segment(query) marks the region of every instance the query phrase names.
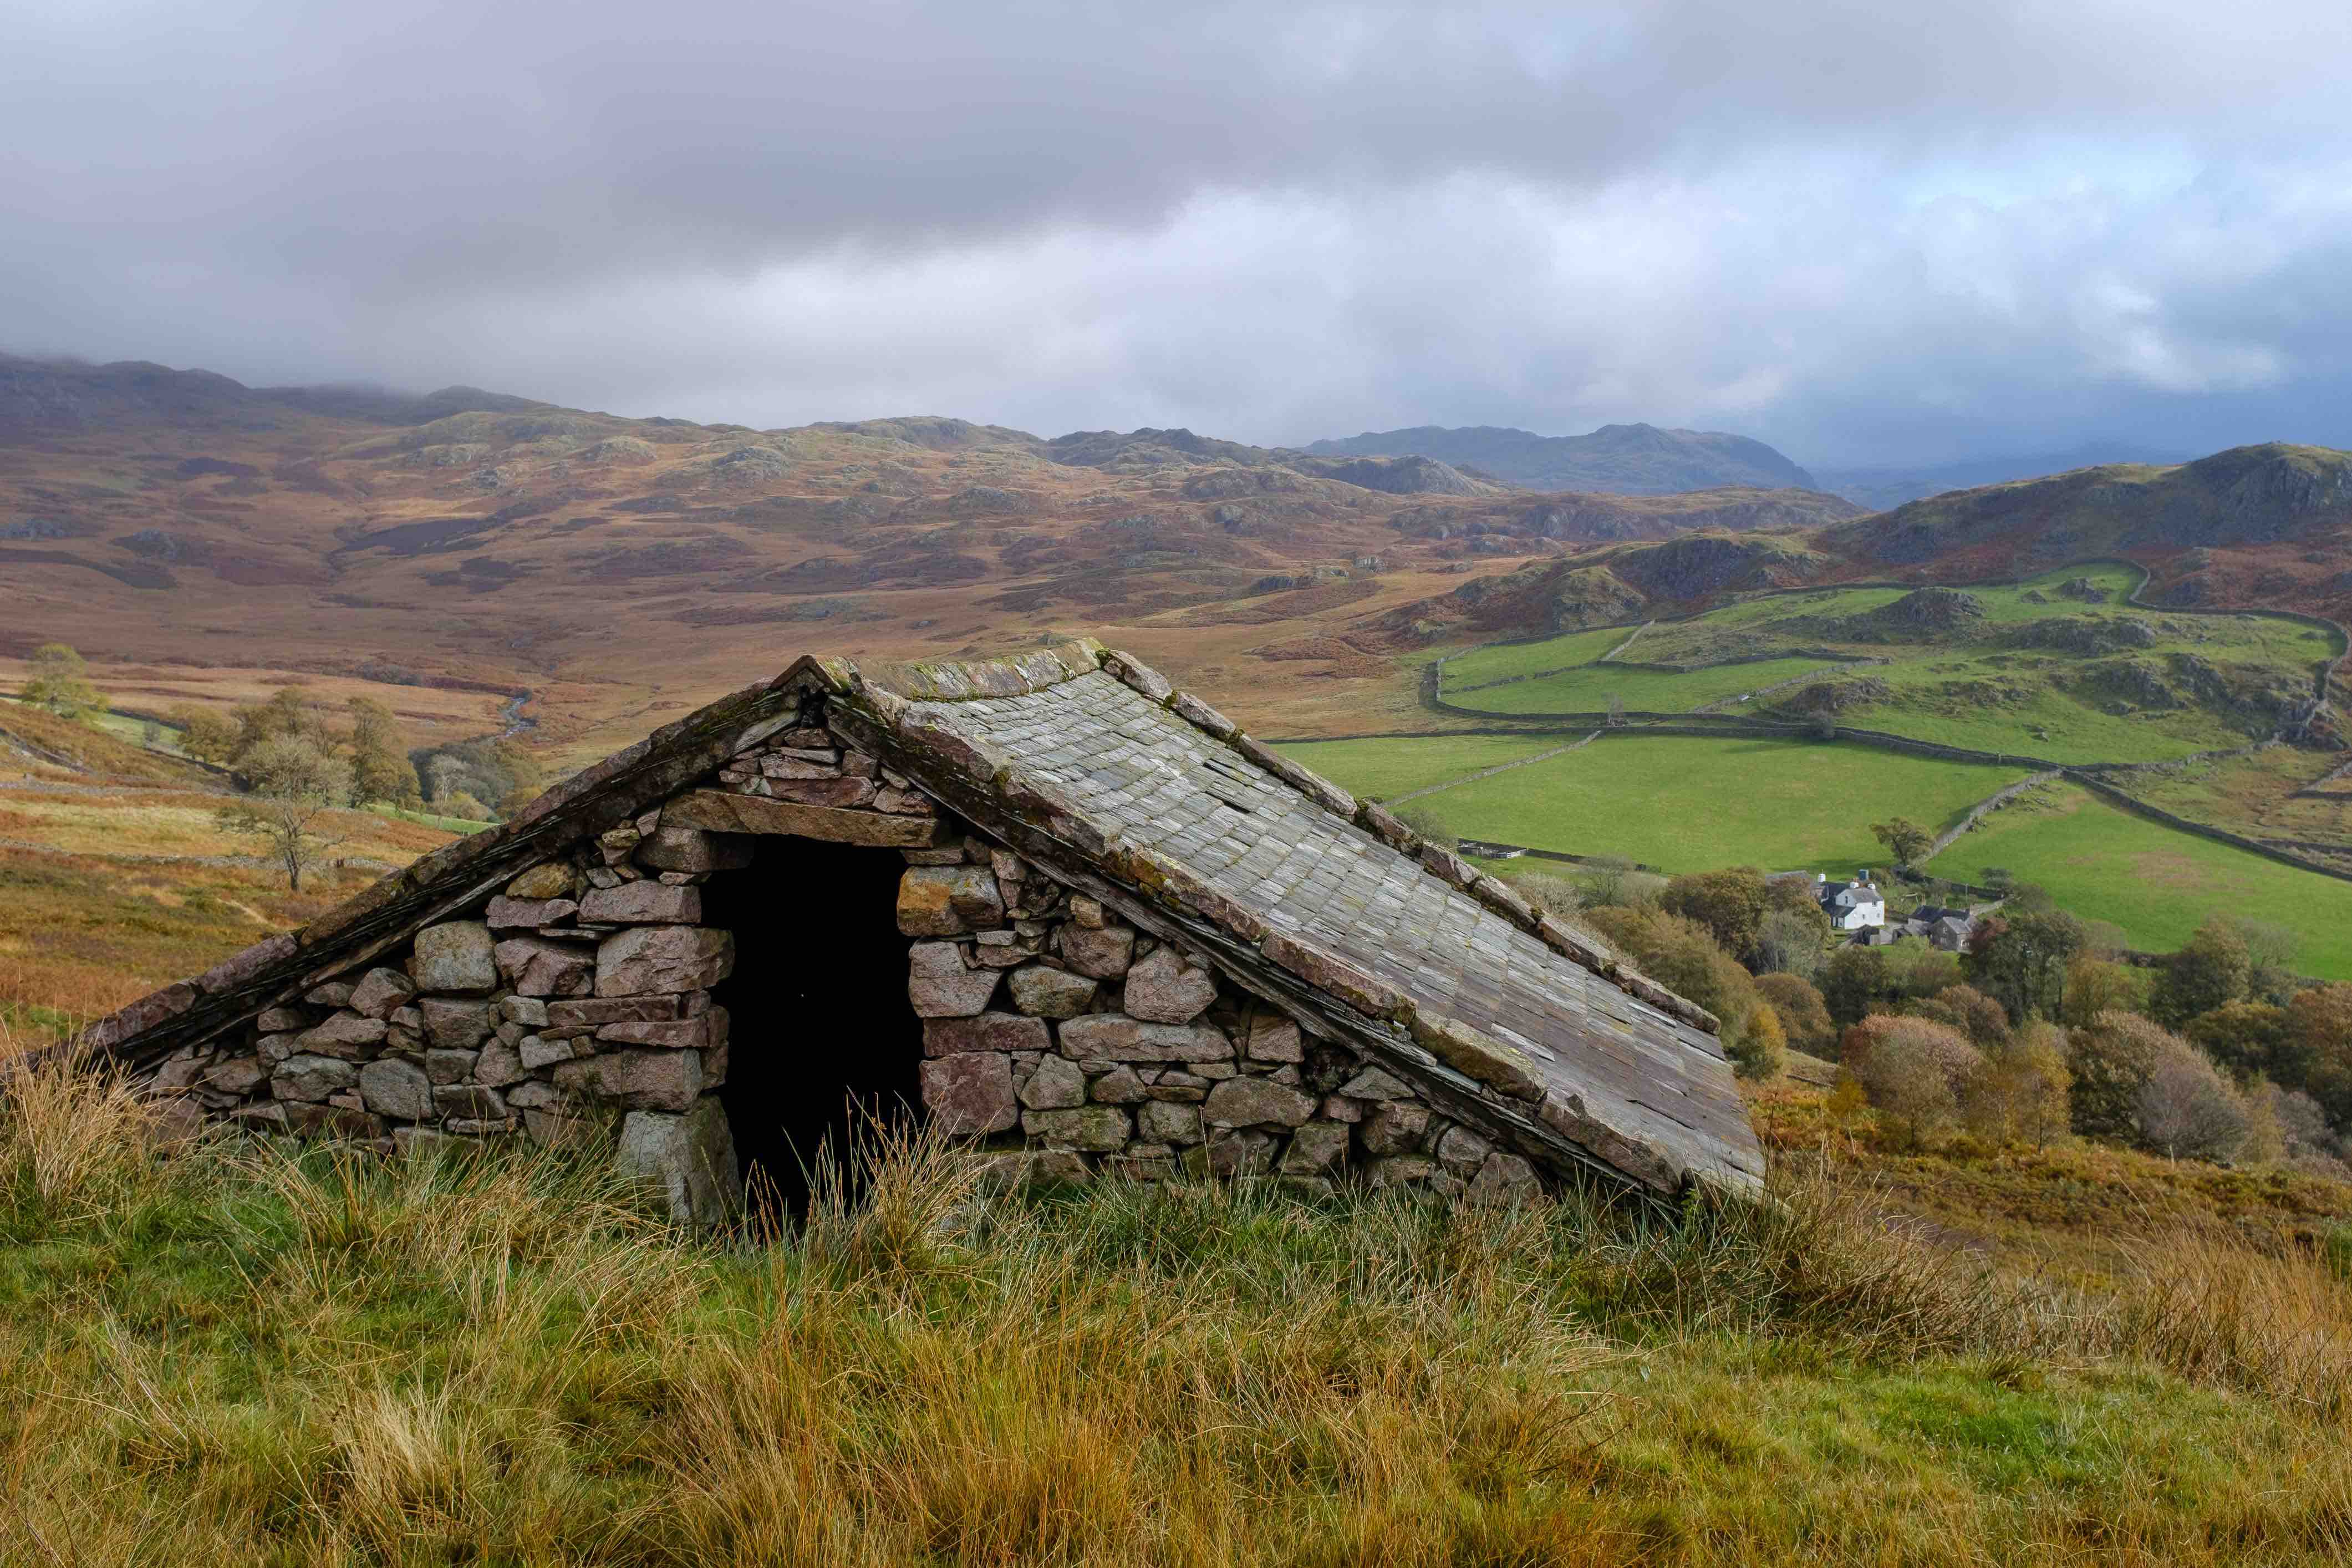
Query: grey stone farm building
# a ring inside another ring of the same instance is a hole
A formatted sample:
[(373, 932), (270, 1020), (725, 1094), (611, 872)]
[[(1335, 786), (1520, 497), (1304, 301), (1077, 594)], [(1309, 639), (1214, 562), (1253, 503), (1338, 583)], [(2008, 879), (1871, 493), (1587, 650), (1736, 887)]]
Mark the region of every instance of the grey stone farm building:
[(723, 1218), (740, 1203), (747, 1164), (788, 1184), (818, 1138), (846, 1126), (852, 1106), (893, 1107), (992, 1152), (1004, 1174), (1071, 1179), (1197, 1173), (1417, 1184), (1473, 1200), (1516, 1196), (1584, 1172), (1668, 1198), (1692, 1182), (1753, 1190), (1763, 1160), (1709, 1016), (1532, 908), (1511, 889), (1268, 748), (1132, 658), (1084, 640), (1005, 660), (877, 668), (814, 658), (689, 716), (550, 790), (505, 825), (436, 850), (300, 931), (274, 938), (93, 1025), (70, 1048), (127, 1074), (182, 1120), (355, 1140), (391, 1152), (457, 1140), (616, 1138), (619, 1159), (663, 1185), (681, 1218)]

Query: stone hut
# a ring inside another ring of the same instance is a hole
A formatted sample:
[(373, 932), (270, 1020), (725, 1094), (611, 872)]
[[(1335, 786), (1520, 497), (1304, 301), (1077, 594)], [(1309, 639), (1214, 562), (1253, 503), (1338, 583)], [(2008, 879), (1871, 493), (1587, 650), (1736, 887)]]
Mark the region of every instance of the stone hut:
[(611, 1138), (623, 1163), (661, 1184), (681, 1219), (725, 1218), (754, 1166), (789, 1191), (810, 1152), (859, 1108), (925, 1120), (990, 1152), (1009, 1176), (1160, 1178), (1179, 1172), (1423, 1185), (1473, 1201), (1519, 1195), (1584, 1172), (1668, 1199), (1692, 1182), (1754, 1190), (1763, 1160), (1708, 1015), (1538, 911), (1508, 887), (1263, 744), (1134, 659), (1086, 640), (1007, 660), (873, 669), (816, 658), (699, 710), (551, 789), (508, 823), (432, 853), (300, 931), (274, 938), (98, 1022), (68, 1049), (125, 1072), (184, 1120), (358, 1141), (390, 1153), (457, 1140)]

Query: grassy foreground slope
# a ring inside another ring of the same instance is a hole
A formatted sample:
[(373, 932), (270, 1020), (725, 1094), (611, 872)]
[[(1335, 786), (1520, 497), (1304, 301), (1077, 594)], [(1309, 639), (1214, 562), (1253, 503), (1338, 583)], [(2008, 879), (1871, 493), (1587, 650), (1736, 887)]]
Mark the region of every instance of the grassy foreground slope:
[(2352, 1298), (2322, 1264), (2170, 1215), (2109, 1289), (2021, 1275), (1886, 1215), (1868, 1190), (1833, 1177), (1783, 1176), (1781, 1208), (1696, 1209), (1677, 1222), (1581, 1198), (1506, 1214), (1451, 1214), (1391, 1195), (1300, 1202), (1275, 1188), (1124, 1184), (974, 1205), (968, 1181), (931, 1151), (899, 1150), (861, 1203), (823, 1205), (803, 1234), (702, 1244), (662, 1229), (594, 1167), (548, 1156), (397, 1163), (226, 1141), (157, 1158), (125, 1105), (41, 1080), (0, 1118), (0, 1561), (105, 1565), (525, 1563), (674, 1568), (703, 1563), (1402, 1564), (2291, 1563), (2352, 1550), (2352, 1453), (2341, 1441)]
[[(1574, 752), (1423, 797), (1414, 803), (1460, 835), (1584, 854), (1617, 854), (1677, 872), (1738, 864), (1783, 868), (1851, 869), (1884, 858), (1869, 824), (1900, 814), (1939, 828), (1975, 802), (2025, 775), (2023, 770), (1917, 758), (1843, 743), (1630, 734), (1605, 738)], [(1349, 787), (1379, 795), (1383, 779), (1433, 773), (1463, 757), (1456, 737), (1309, 744), (1285, 747), (1286, 752)]]
[(2320, 978), (2352, 979), (2352, 885), (2172, 829), (2124, 810), (2073, 784), (2054, 783), (2039, 787), (1979, 824), (1929, 864), (1931, 873), (1979, 883), (1987, 867), (2006, 868), (2020, 879), (2044, 885), (2062, 906), (2121, 925), (2134, 946), (2152, 952), (2177, 948), (2208, 915), (2221, 913), (2284, 927), (2300, 937), (2297, 969)]

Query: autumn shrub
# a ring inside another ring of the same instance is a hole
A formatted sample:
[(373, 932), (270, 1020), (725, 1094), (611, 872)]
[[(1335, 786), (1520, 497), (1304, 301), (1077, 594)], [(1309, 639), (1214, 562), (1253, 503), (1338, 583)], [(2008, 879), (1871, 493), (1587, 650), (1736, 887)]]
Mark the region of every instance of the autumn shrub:
[(1785, 1066), (1786, 1035), (1774, 1008), (1768, 1004), (1756, 1005), (1739, 1037), (1725, 1047), (1738, 1076), (1757, 1081), (1768, 1081), (1780, 1076)]
[(2068, 1068), (2074, 1079), (2070, 1100), (2073, 1131), (2087, 1136), (2129, 1139), (2137, 1133), (2139, 1093), (2166, 1053), (2179, 1041), (2148, 1018), (2131, 1012), (2102, 1012), (2067, 1033)]
[(1652, 979), (1715, 1014), (1721, 1020), (1726, 1045), (1735, 1044), (1760, 1001), (1752, 976), (1717, 942), (1707, 928), (1692, 920), (1654, 908), (1610, 906), (1588, 910), (1582, 918)]
[(2288, 1014), (2284, 1008), (2266, 1002), (2236, 1000), (2192, 1017), (2181, 1030), (2184, 1037), (2209, 1055), (2220, 1066), (2244, 1079), (2258, 1077), (2299, 1085), (2304, 1076), (2290, 1063), (2288, 1050)]
[(1958, 1096), (1961, 1121), (1972, 1134), (1996, 1144), (2024, 1141), (2039, 1147), (2068, 1131), (2071, 1076), (2066, 1068), (2064, 1034), (2051, 1025), (2035, 1022), (2015, 1037), (2006, 1037), (1984, 1049), (1982, 1058), (1962, 1085)]
[(1769, 1002), (1779, 1019), (1790, 1047), (1826, 1059), (1834, 1058), (1837, 1048), (1837, 1028), (1831, 1018), (1821, 992), (1809, 981), (1794, 973), (1775, 972), (1758, 975), (1753, 983), (1760, 995)]
[(2133, 1014), (2108, 1012), (2068, 1034), (2068, 1066), (2074, 1080), (2071, 1097), (2073, 1128), (2080, 1133), (2131, 1141), (2159, 1153), (2209, 1160), (2256, 1158), (2278, 1152), (2284, 1145), (2241, 1090), (2204, 1051), (2147, 1018)]
[(1745, 867), (1675, 876), (1668, 880), (1659, 900), (1662, 909), (1703, 925), (1725, 952), (1744, 961), (1749, 954), (1769, 906), (1767, 885), (1760, 870)]
[(1966, 984), (1952, 984), (1906, 1005), (1904, 1011), (1958, 1030), (1982, 1051), (2009, 1044), (2012, 1037), (2008, 1014), (2000, 1002)]
[(2281, 1074), (2282, 1080), (2303, 1087), (2325, 1107), (2332, 1123), (2341, 1131), (2352, 1126), (2352, 984), (2340, 982), (2298, 991), (2287, 1002), (2287, 1047), (2294, 1066), (2294, 1075)]
[(2269, 1140), (2258, 1136), (2263, 1125), (2244, 1096), (2202, 1051), (2176, 1037), (2168, 1037), (2135, 1096), (2135, 1132), (2141, 1142), (2153, 1151), (2171, 1156), (2216, 1161), (2261, 1157), (2277, 1152), (2274, 1131)]
[(1582, 886), (1566, 878), (1548, 873), (1528, 873), (1512, 878), (1512, 886), (1544, 912), (1564, 921), (1573, 919), (1588, 901)]
[(1865, 1091), (1872, 1104), (1900, 1123), (1914, 1141), (1958, 1122), (1962, 1092), (1982, 1061), (1982, 1056), (1959, 1031), (1922, 1017), (1874, 1016), (1847, 1030), (1841, 1041), (1841, 1062)]
[(2253, 972), (2252, 954), (2244, 934), (2228, 920), (2219, 917), (2209, 919), (2180, 949), (2168, 956), (2158, 970), (2148, 1001), (2149, 1015), (2167, 1026), (2179, 1027), (2196, 1016), (2247, 996)]
[(2071, 1027), (2087, 1025), (2101, 1012), (2145, 1012), (2150, 973), (2086, 952), (2077, 954), (2066, 966), (2060, 1021)]

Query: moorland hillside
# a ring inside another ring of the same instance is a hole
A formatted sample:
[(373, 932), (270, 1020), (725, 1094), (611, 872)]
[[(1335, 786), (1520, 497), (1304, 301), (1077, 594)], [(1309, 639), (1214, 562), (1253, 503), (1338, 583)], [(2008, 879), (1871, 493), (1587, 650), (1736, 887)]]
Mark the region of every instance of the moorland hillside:
[(1398, 658), (1429, 647), (1684, 614), (1747, 591), (1874, 580), (1955, 583), (2036, 572), (2063, 557), (2121, 556), (2147, 568), (2153, 602), (2189, 608), (2243, 605), (2352, 616), (2352, 575), (2338, 565), (2352, 537), (2352, 458), (2311, 447), (2252, 447), (2172, 468), (2114, 467), (1947, 495), (1874, 516), (1832, 495), (1759, 484), (1652, 495), (1517, 490), (1466, 459), (1263, 448), (1171, 428), (1039, 436), (937, 416), (830, 423), (774, 430), (585, 412), (461, 386), (421, 396), (352, 388), (254, 388), (205, 372), (0, 359), (0, 679), (37, 644), (61, 636), (98, 656), (119, 710), (158, 713), (182, 702), (249, 702), (289, 680), (391, 694), (415, 740), (443, 741), (531, 721), (555, 764), (587, 760), (812, 647), (877, 658), (990, 655), (1081, 629), (1132, 646), (1259, 724), (1302, 735), (1422, 723)]
[(0, 359), (0, 567), (9, 592), (0, 661), (60, 635), (104, 658), (117, 707), (161, 710), (183, 700), (248, 700), (273, 679), (404, 687), (404, 717), (423, 740), (488, 729), (500, 704), (528, 692), (541, 739), (576, 757), (616, 745), (719, 689), (761, 677), (810, 647), (891, 658), (995, 653), (1075, 627), (1102, 631), (1193, 675), (1244, 713), (1279, 708), (1293, 727), (1355, 709), (1368, 679), (1389, 684), (1389, 666), (1325, 635), (1370, 610), (1426, 595), (1494, 563), (1563, 555), (1587, 543), (1845, 520), (1859, 509), (1824, 494), (1748, 488), (1640, 497), (1526, 493), (1424, 458), (1316, 457), (1157, 428), (1051, 437), (940, 416), (883, 419), (772, 430), (583, 412), (460, 386), (417, 397), (362, 389), (253, 388), (205, 372)]
[(1388, 611), (1378, 626), (1404, 643), (1524, 636), (1696, 612), (1731, 594), (1858, 582), (1958, 584), (2025, 578), (2070, 563), (2125, 559), (2147, 569), (2146, 603), (2189, 609), (2262, 608), (2352, 618), (2352, 452), (2273, 443), (2239, 447), (2177, 466), (2113, 465), (1944, 494), (1885, 511), (1811, 526), (1794, 521), (1740, 532), (1711, 529), (1590, 548), (1560, 560), (1531, 562)]

